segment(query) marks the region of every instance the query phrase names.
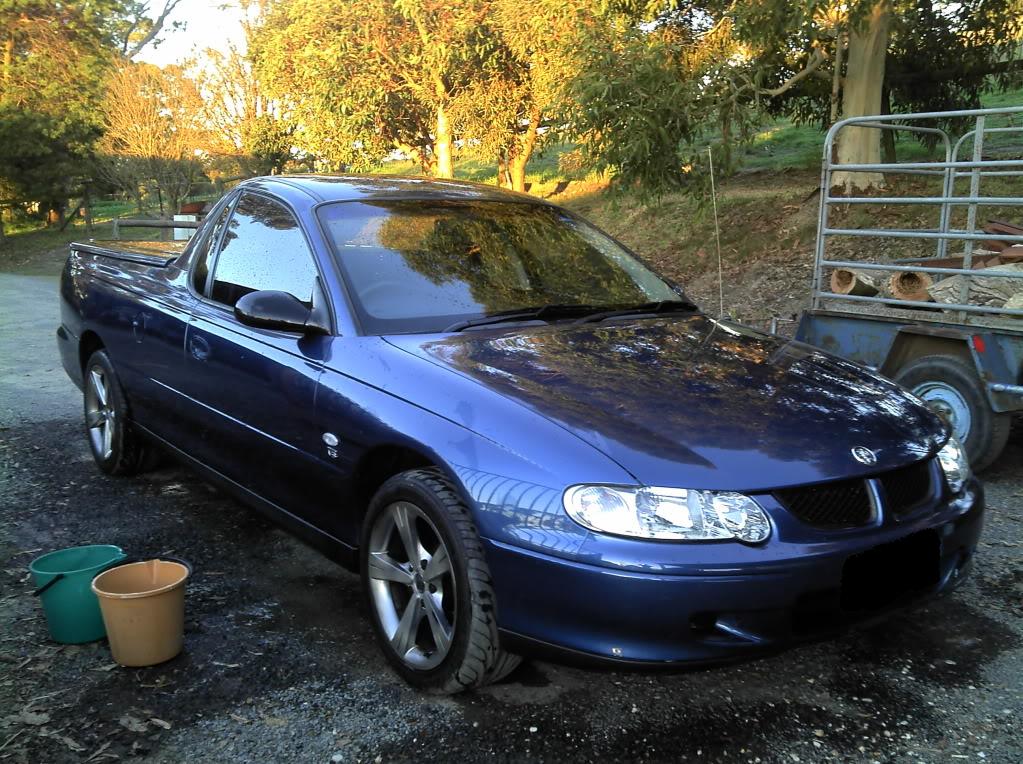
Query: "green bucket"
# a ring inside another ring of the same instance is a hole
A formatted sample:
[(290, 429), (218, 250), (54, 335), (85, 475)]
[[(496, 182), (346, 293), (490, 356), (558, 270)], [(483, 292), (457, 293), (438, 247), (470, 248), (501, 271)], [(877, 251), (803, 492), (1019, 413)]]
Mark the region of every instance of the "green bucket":
[(42, 555), (31, 562), (29, 566), (37, 589), (34, 593), (40, 597), (51, 636), (57, 642), (71, 644), (90, 642), (103, 638), (106, 634), (97, 598), (91, 588), (92, 580), (97, 574), (126, 557), (120, 547), (109, 545), (88, 545), (61, 550)]

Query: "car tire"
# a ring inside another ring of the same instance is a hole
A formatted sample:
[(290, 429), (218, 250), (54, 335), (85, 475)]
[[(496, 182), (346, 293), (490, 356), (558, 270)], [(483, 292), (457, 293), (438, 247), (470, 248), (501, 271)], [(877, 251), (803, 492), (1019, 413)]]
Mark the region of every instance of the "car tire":
[(409, 684), (433, 694), (453, 694), (497, 681), (513, 671), (521, 659), (502, 650), (498, 640), (495, 595), (480, 540), (469, 510), (447, 478), (437, 469), (417, 469), (398, 474), (384, 483), (371, 501), (364, 524), (360, 558), (361, 579), (375, 634), (388, 661)]
[(946, 420), (963, 443), (970, 463), (974, 470), (981, 471), (995, 461), (1005, 448), (1011, 430), (1011, 414), (995, 412), (989, 406), (984, 387), (973, 365), (958, 357), (945, 355), (933, 355), (919, 358), (899, 370), (894, 377), (895, 381), (915, 394)]
[(92, 354), (85, 364), (83, 378), (83, 397), (86, 434), (90, 450), (99, 469), (107, 474), (120, 476), (136, 474), (152, 467), (158, 459), (158, 452), (133, 428), (128, 403), (113, 366), (105, 350), (99, 350)]

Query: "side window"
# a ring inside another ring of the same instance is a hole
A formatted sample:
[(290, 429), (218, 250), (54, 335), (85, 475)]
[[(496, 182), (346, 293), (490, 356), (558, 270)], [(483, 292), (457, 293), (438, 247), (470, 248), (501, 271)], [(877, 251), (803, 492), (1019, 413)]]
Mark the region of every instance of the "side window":
[(243, 295), (258, 290), (270, 289), (288, 292), (306, 304), (311, 305), (317, 274), (313, 258), (296, 219), (282, 204), (261, 195), (245, 193), (241, 197), (228, 222), (222, 245), (215, 263), (211, 299), (232, 307)]
[(192, 272), (192, 282), (194, 290), (204, 296), (208, 279), (210, 255), (215, 246), (230, 210), (230, 204), (226, 204), (214, 223), (208, 235), (199, 245), (194, 255), (195, 263)]

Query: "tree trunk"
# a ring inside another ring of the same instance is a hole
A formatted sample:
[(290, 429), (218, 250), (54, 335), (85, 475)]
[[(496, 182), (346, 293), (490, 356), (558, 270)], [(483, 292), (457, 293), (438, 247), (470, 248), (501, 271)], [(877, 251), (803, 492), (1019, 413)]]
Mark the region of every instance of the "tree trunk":
[(453, 178), (453, 171), (450, 126), (446, 112), (445, 107), (442, 105), (437, 107), (436, 133), (434, 144), (434, 151), (436, 158), (435, 176), (439, 178)]
[(841, 89), (843, 78), (842, 72), (845, 44), (845, 33), (840, 27), (836, 33), (834, 63), (834, 69), (832, 79), (832, 87), (830, 101), (830, 116), (829, 125), (835, 123), (839, 118), (841, 113), (840, 106)]
[(89, 234), (93, 233), (93, 222), (92, 205), (91, 190), (89, 186), (86, 186), (84, 192), (84, 212), (86, 229)]
[[(896, 132), (893, 130), (883, 130), (881, 135), (882, 161), (886, 163), (896, 163)], [(890, 89), (885, 85), (882, 95), (882, 108), (881, 113), (887, 115), (891, 113), (891, 106)]]
[(10, 31), (4, 44), (3, 61), (3, 93), (0, 97), (0, 103), (4, 103), (10, 98), (12, 78), (14, 43), (14, 36), (13, 31)]
[(725, 176), (730, 175), (732, 171), (732, 146), (731, 123), (731, 115), (726, 113), (721, 115), (720, 122), (721, 137), (722, 143), (721, 166), (719, 173)]
[(508, 163), (505, 154), (502, 152), (498, 154), (497, 161), (497, 185), (502, 188), (508, 187), (509, 183), (508, 178)]
[[(878, 114), (881, 110), (884, 75), (890, 23), (890, 8), (887, 0), (883, 0), (873, 7), (860, 26), (850, 31), (848, 45), (848, 58), (842, 98), (842, 117), (846, 118)], [(838, 162), (863, 164), (880, 162), (880, 131), (872, 128), (846, 128), (839, 137)], [(839, 172), (833, 174), (832, 185), (843, 187), (847, 190), (876, 188), (884, 185), (884, 175), (878, 172)]]
[(520, 192), (525, 192), (525, 185), (526, 167), (528, 160), (528, 156), (524, 154), (520, 154), (509, 160), (509, 172), (512, 190)]
[(523, 133), (516, 142), (514, 154), (508, 158), (508, 167), (512, 190), (521, 192), (525, 192), (526, 188), (525, 178), (527, 164), (531, 157), (536, 145), (538, 130), (542, 115), (538, 109), (533, 109), (529, 117), (529, 121)]

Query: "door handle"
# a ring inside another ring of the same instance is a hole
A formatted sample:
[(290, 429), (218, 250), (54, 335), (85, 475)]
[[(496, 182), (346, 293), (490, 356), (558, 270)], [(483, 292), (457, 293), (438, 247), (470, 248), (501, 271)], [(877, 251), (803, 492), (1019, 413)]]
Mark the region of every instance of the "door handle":
[(203, 337), (191, 335), (188, 341), (188, 350), (191, 356), (200, 361), (207, 361), (211, 353), (210, 345)]

